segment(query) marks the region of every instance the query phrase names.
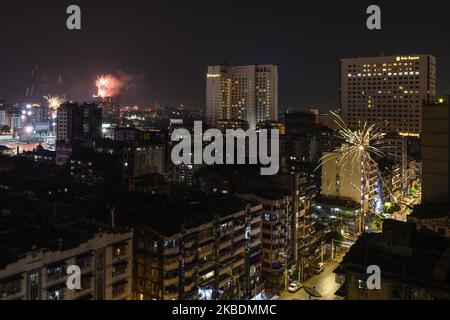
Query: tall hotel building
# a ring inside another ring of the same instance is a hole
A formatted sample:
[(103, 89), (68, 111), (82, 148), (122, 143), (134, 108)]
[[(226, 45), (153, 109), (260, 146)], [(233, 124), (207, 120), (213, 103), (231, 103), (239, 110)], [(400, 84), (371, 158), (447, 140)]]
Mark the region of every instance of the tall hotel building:
[(278, 115), (278, 71), (276, 65), (263, 65), (233, 66), (222, 65), (218, 66), (209, 66), (207, 74), (206, 97), (206, 123), (211, 126), (217, 127), (219, 120), (246, 120), (249, 124), (250, 128), (256, 128), (256, 123), (269, 120), (277, 121)]
[(345, 59), (341, 60), (341, 100), (342, 116), (349, 127), (357, 127), (360, 122), (375, 123), (381, 127), (384, 132), (395, 131), (405, 135), (416, 135), (422, 133), (422, 103), (434, 100), (436, 93), (436, 59), (430, 55), (417, 55), (415, 56), (384, 56), (378, 57)]

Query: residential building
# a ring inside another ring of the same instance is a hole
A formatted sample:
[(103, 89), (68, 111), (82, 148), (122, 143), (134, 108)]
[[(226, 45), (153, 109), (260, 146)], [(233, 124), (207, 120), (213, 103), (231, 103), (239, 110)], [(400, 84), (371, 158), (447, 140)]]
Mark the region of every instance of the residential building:
[(432, 231), (443, 236), (450, 238), (450, 208), (448, 204), (441, 203), (443, 204), (422, 204), (415, 207), (412, 214), (407, 217), (408, 221), (415, 224), (419, 230), (422, 229), (427, 229)]
[[(0, 300), (117, 300), (132, 299), (132, 273), (133, 257), (132, 253), (133, 230), (129, 228), (115, 228), (83, 217), (84, 209), (70, 205), (65, 205), (63, 210), (57, 208), (56, 204), (37, 199), (10, 195), (2, 191), (0, 195), (0, 209), (3, 214), (0, 219)], [(81, 271), (81, 289), (70, 290), (67, 286), (68, 275), (67, 271), (69, 266), (79, 266)]]
[[(377, 176), (373, 168), (362, 164), (361, 160), (358, 155), (354, 157), (343, 156), (341, 151), (336, 151), (329, 153), (324, 153), (324, 161), (322, 167), (322, 184), (321, 195), (325, 197), (336, 197), (341, 199), (354, 201), (360, 204), (362, 209), (363, 213), (367, 213), (371, 208), (375, 209), (377, 205), (376, 190), (376, 186)], [(342, 156), (347, 158), (342, 159)]]
[(234, 300), (251, 299), (262, 293), (264, 289), (264, 283), (261, 276), (262, 262), (262, 224), (261, 219), (262, 205), (231, 196), (211, 196), (187, 203), (177, 202), (172, 206), (140, 216), (136, 232), (136, 278), (135, 297), (142, 300), (207, 300), (230, 299)]
[[(417, 230), (415, 225), (398, 221), (390, 220), (383, 224), (383, 233), (363, 235), (351, 248), (344, 258), (338, 269), (335, 270), (343, 284), (338, 294), (350, 300), (450, 300), (450, 239), (428, 230)], [(368, 266), (378, 266), (381, 271), (381, 288), (377, 290), (368, 290), (367, 281), (370, 275), (367, 271)]]
[(281, 290), (286, 290), (289, 284), (287, 272), (294, 264), (292, 248), (292, 220), (291, 197), (273, 189), (259, 189), (251, 193), (241, 194), (237, 195), (244, 199), (258, 202), (263, 205), (262, 218), (262, 276), (265, 283), (265, 289), (268, 294), (279, 295)]

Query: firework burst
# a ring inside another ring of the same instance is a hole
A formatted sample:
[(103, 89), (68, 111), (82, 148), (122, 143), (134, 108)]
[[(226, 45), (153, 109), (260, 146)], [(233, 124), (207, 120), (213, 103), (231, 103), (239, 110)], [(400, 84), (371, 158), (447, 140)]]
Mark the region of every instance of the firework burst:
[(62, 98), (58, 96), (54, 96), (48, 95), (49, 96), (44, 96), (44, 98), (47, 102), (48, 103), (48, 107), (53, 110), (57, 110), (60, 106), (65, 100)]
[(353, 186), (360, 190), (362, 194), (365, 194), (365, 190), (368, 186), (368, 181), (376, 175), (382, 181), (386, 191), (395, 199), (396, 198), (388, 187), (384, 178), (379, 169), (376, 159), (386, 156), (382, 149), (384, 135), (375, 124), (370, 125), (366, 123), (362, 124), (356, 129), (351, 129), (347, 127), (345, 123), (339, 115), (332, 113), (336, 118), (335, 122), (339, 127), (337, 136), (342, 142), (341, 146), (334, 150), (334, 152), (325, 154), (320, 160), (318, 168), (323, 166), (329, 161), (336, 161), (338, 166), (342, 168), (344, 167), (351, 168), (362, 172), (364, 182), (359, 186)]
[[(332, 113), (337, 119), (335, 121), (339, 127), (338, 138), (342, 141), (342, 145), (334, 151), (339, 153), (340, 155), (338, 162), (339, 165), (343, 165), (350, 160), (353, 164), (355, 160), (359, 160), (366, 166), (371, 167), (377, 165), (374, 159), (376, 157), (382, 157), (384, 154), (379, 147), (382, 142), (383, 134), (378, 129), (375, 124), (369, 125), (366, 122), (357, 129), (353, 130), (347, 127), (345, 123), (339, 115)], [(321, 158), (319, 166), (321, 166), (329, 160), (332, 156), (330, 153)]]
[(102, 98), (107, 97), (111, 97), (117, 95), (122, 87), (122, 83), (121, 82), (117, 77), (110, 75), (102, 75), (97, 78), (96, 82), (97, 92), (97, 96)]

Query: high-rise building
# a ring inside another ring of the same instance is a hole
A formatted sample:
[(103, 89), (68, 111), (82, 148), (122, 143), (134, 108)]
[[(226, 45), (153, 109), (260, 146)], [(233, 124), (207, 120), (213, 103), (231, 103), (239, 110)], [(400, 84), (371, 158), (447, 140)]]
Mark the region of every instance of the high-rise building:
[(7, 111), (5, 106), (0, 106), (0, 127), (7, 125)]
[(399, 162), (401, 167), (402, 194), (407, 194), (408, 190), (409, 183), (408, 160), (408, 144), (407, 137), (402, 136), (395, 132), (391, 132), (386, 134), (381, 142), (379, 147), (383, 152), (385, 157), (393, 161)]
[(350, 157), (346, 160), (342, 160), (343, 154), (339, 151), (328, 153), (324, 153), (325, 160), (322, 166), (322, 185), (321, 196), (331, 198), (338, 198), (342, 200), (351, 200), (361, 205), (363, 213), (368, 212), (371, 208), (375, 209), (377, 205), (378, 199), (376, 199), (375, 186), (377, 177), (374, 169), (362, 164), (360, 156)]
[(102, 115), (102, 109), (95, 104), (89, 104), (87, 103), (80, 105), (76, 103), (67, 103), (62, 105), (58, 110), (57, 123), (57, 141), (64, 141), (71, 144), (74, 140), (81, 139), (93, 139), (101, 137)]
[(206, 97), (206, 123), (211, 126), (216, 126), (219, 120), (225, 120), (236, 119), (248, 121), (251, 128), (256, 128), (256, 123), (269, 120), (277, 121), (278, 117), (278, 70), (276, 65), (261, 65), (235, 66), (221, 65), (219, 66), (209, 66), (207, 74)]
[(450, 97), (437, 99), (439, 100), (433, 104), (424, 106), (423, 111), (423, 125), (422, 148), (422, 188), (423, 186), (422, 198), (424, 203), (449, 203), (449, 142), (450, 138), (449, 133), (449, 103)]
[(416, 55), (412, 56), (386, 56), (363, 58), (341, 59), (341, 99), (342, 117), (350, 127), (357, 127), (360, 122), (376, 123), (385, 132), (394, 131), (404, 134), (416, 135), (422, 133), (422, 106), (424, 102), (432, 101), (436, 94), (436, 59), (430, 55)]
[(291, 198), (289, 194), (285, 194), (274, 189), (261, 189), (251, 193), (238, 194), (238, 196), (246, 200), (253, 201), (263, 204), (262, 221), (262, 277), (265, 283), (266, 292), (272, 294), (276, 295), (280, 294), (280, 290), (285, 290), (288, 284), (287, 270), (292, 267), (293, 263), (292, 240), (292, 217)]

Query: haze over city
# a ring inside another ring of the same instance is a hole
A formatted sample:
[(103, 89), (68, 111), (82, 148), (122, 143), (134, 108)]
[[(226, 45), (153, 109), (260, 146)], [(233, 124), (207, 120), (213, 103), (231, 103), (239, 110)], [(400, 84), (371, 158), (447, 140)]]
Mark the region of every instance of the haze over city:
[[(448, 70), (450, 66), (445, 38), (447, 24), (448, 4), (444, 1), (431, 1), (432, 5), (423, 6), (411, 3), (406, 5), (396, 1), (381, 1), (383, 8), (383, 29), (372, 32), (365, 27), (365, 11), (370, 1), (347, 1), (345, 5), (335, 1), (320, 1), (297, 3), (290, 1), (228, 1), (224, 2), (204, 1), (129, 1), (125, 10), (122, 1), (101, 0), (95, 1), (76, 1), (82, 9), (82, 30), (72, 32), (64, 28), (66, 16), (64, 12), (70, 1), (18, 1), (3, 3), (0, 12), (0, 35), (6, 47), (2, 48), (0, 63), (0, 96), (10, 101), (22, 101), (31, 80), (29, 75), (37, 62), (40, 66), (36, 81), (36, 96), (43, 96), (53, 92), (60, 77), (62, 81), (59, 85), (71, 100), (89, 101), (95, 92), (95, 78), (101, 74), (125, 74), (134, 79), (122, 94), (125, 103), (145, 107), (157, 101), (164, 105), (178, 106), (182, 104), (189, 108), (204, 108), (205, 76), (207, 66), (220, 64), (225, 57), (234, 65), (263, 64), (276, 64), (279, 68), (279, 110), (319, 108), (325, 111), (336, 108), (339, 104), (339, 77), (340, 59), (361, 55), (366, 56), (433, 53), (441, 70)], [(440, 71), (437, 75), (439, 87), (444, 92), (450, 91), (450, 76)], [(418, 41), (416, 35), (424, 35), (427, 41)]]

